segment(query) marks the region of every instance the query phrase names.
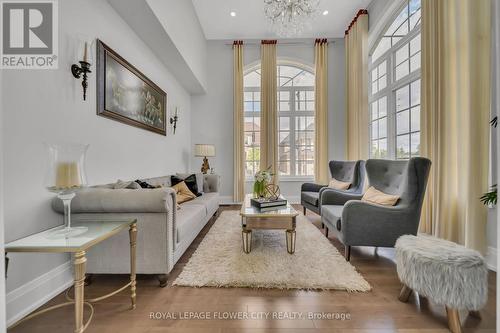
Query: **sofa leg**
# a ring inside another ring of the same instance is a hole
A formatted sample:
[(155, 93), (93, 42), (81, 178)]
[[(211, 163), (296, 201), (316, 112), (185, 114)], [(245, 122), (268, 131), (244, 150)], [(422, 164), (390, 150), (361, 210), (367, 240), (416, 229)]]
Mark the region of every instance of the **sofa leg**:
[(478, 311), (471, 310), (470, 312), (469, 310), (469, 315), (477, 319), (481, 319), (482, 318), (480, 312)]
[(168, 276), (167, 274), (159, 274), (158, 273), (157, 278), (159, 282), (159, 286), (162, 288), (166, 287), (167, 286)]
[(303, 213), (305, 217), (306, 214), (306, 207), (303, 207)]
[(325, 235), (327, 239), (328, 237), (329, 230), (327, 226), (325, 229)]
[(449, 328), (452, 333), (460, 333), (462, 332), (461, 327), (459, 313), (457, 309), (451, 309), (447, 307), (446, 308), (447, 316), (448, 320), (448, 324)]
[(93, 274), (89, 273), (87, 273), (84, 282), (85, 287), (86, 286), (88, 286), (92, 284), (93, 276)]
[(351, 246), (345, 245), (345, 253), (344, 253), (346, 261), (350, 261)]
[(322, 229), (326, 228), (325, 227), (324, 223), (322, 223), (321, 226)]
[(401, 288), (400, 294), (398, 299), (402, 302), (404, 303), (408, 302), (410, 296), (412, 292), (411, 288), (405, 285), (403, 285), (402, 290)]

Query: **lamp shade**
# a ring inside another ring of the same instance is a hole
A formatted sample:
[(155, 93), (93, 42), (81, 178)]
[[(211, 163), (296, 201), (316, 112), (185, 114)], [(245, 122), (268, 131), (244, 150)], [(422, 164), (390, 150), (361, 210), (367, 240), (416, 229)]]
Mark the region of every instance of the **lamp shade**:
[(195, 144), (195, 156), (200, 157), (215, 157), (215, 145), (209, 144)]

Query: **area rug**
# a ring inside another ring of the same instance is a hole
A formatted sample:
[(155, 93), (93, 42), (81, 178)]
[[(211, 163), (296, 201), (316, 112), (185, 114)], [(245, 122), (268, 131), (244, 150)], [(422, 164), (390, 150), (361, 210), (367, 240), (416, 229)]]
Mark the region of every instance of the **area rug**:
[(296, 250), (294, 254), (288, 254), (286, 248), (285, 231), (279, 230), (253, 230), (252, 251), (248, 254), (244, 253), (242, 247), (241, 220), (238, 211), (223, 211), (173, 284), (179, 286), (205, 287), (240, 287), (294, 289), (329, 289), (364, 292), (371, 290), (370, 285), (324, 236), (321, 232), (302, 215), (298, 215), (296, 230)]

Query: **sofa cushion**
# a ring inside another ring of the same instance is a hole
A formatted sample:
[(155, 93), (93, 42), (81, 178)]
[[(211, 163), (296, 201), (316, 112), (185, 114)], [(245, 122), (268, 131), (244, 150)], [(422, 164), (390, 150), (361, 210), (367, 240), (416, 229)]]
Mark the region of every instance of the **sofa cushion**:
[(202, 195), (191, 201), (190, 203), (203, 205), (206, 209), (206, 215), (213, 215), (217, 210), (219, 206), (220, 202), (220, 198), (219, 193), (215, 193), (211, 192), (213, 193), (205, 193)]
[(319, 192), (302, 192), (301, 194), (302, 200), (314, 206), (318, 207), (319, 203)]
[(204, 224), (206, 216), (206, 210), (204, 205), (196, 204), (192, 202), (188, 202), (181, 205), (181, 209), (177, 210), (176, 220), (177, 234), (177, 243), (182, 241), (189, 235), (195, 231), (200, 224)]
[(322, 205), (321, 210), (321, 214), (323, 218), (324, 218), (330, 222), (334, 225), (336, 225), (336, 221), (337, 221), (341, 218), (343, 209), (344, 206), (340, 205)]

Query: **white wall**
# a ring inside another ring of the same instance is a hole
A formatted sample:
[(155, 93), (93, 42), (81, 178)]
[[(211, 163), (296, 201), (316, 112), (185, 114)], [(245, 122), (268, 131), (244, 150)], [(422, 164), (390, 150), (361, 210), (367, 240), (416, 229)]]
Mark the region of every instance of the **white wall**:
[[(227, 41), (208, 41), (208, 85), (207, 94), (202, 96), (194, 96), (192, 100), (192, 123), (193, 143), (212, 143), (216, 145), (217, 154), (215, 158), (210, 159), (211, 165), (222, 178), (222, 195), (225, 202), (231, 202), (233, 191), (233, 75), (233, 67), (232, 48)], [(330, 43), (329, 52), (329, 159), (345, 159), (345, 88), (344, 84), (345, 70), (344, 62), (345, 54), (343, 39), (337, 39), (334, 43)], [(314, 67), (314, 40), (306, 40), (310, 45), (278, 45), (278, 59), (296, 60)], [(280, 186), (283, 194), (296, 201), (300, 194), (300, 186), (304, 181), (295, 182), (281, 182)], [(244, 50), (244, 61), (245, 67), (260, 60), (260, 45), (245, 45)], [(193, 159), (193, 166), (197, 167), (202, 162), (198, 159)], [(251, 187), (247, 185), (247, 192), (251, 191)], [(304, 42), (303, 39), (296, 42)]]
[[(9, 241), (61, 224), (62, 218), (50, 209), (50, 200), (54, 196), (43, 188), (46, 156), (43, 142), (77, 142), (91, 144), (88, 153), (87, 168), (90, 184), (113, 182), (119, 179), (133, 179), (163, 175), (179, 171), (188, 171), (190, 166), (191, 146), (190, 120), (191, 100), (188, 94), (160, 61), (105, 0), (87, 0), (84, 5), (78, 0), (59, 1), (59, 69), (51, 71), (43, 70), (10, 70), (3, 73), (5, 82), (10, 82), (3, 87), (2, 107), (6, 126), (2, 133), (4, 154), (5, 190), (5, 239)], [(172, 135), (170, 126), (166, 137), (105, 118), (96, 115), (96, 92), (95, 71), (91, 74), (87, 102), (82, 100), (81, 80), (74, 79), (70, 72), (70, 65), (80, 59), (81, 55), (76, 55), (77, 36), (83, 32), (90, 38), (99, 38), (140, 70), (166, 92), (169, 112), (178, 105), (181, 111), (176, 136)], [(69, 257), (65, 255), (45, 254), (12, 254), (6, 291), (11, 292), (47, 272), (65, 263)]]
[(207, 86), (207, 66), (208, 64), (206, 60), (207, 44), (202, 28), (192, 2), (184, 0), (147, 0), (147, 2), (155, 14), (176, 47), (183, 56), (189, 66), (204, 88)]
[[(4, 198), (3, 191), (4, 187), (3, 166), (3, 137), (4, 136), (0, 135), (0, 254), (1, 258), (4, 258)], [(4, 332), (6, 330), (5, 309), (6, 298), (5, 297), (5, 276), (4, 265), (0, 263), (0, 332)], [(0, 102), (0, 133), (3, 133), (4, 129), (3, 122), (3, 108)], [(3, 77), (1, 69), (0, 71), (0, 101), (2, 101), (3, 89), (2, 91), (3, 83)]]

